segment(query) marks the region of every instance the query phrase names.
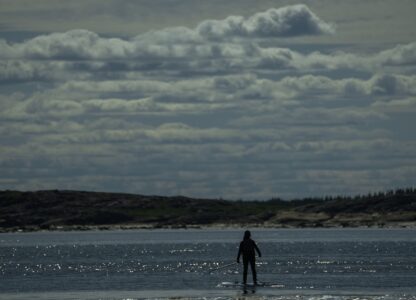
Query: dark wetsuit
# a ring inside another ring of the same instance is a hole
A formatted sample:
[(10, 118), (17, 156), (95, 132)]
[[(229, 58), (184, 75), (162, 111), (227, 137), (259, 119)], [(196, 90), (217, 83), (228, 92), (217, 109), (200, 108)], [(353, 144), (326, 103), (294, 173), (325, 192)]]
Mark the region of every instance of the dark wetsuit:
[(261, 253), (255, 242), (250, 238), (246, 239), (244, 239), (240, 244), (237, 259), (238, 263), (241, 255), (243, 256), (243, 263), (244, 267), (243, 276), (243, 281), (245, 285), (247, 282), (247, 278), (248, 264), (250, 263), (253, 279), (253, 283), (257, 283), (257, 279), (255, 265), (255, 252), (256, 250), (260, 258), (261, 257)]

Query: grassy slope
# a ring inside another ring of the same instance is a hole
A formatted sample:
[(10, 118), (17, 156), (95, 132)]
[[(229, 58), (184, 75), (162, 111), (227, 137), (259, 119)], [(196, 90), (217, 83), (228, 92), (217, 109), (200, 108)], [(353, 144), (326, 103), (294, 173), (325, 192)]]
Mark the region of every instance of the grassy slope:
[(416, 222), (416, 191), (411, 189), (352, 198), (307, 199), (295, 201), (272, 200), (268, 201), (230, 201), (211, 199), (194, 199), (183, 197), (167, 197), (109, 193), (105, 193), (70, 191), (47, 191), (29, 192), (7, 191), (0, 192), (0, 228), (10, 230), (27, 227), (48, 229), (57, 226), (123, 224), (150, 224), (154, 226), (166, 226), (224, 224), (261, 224), (273, 226), (288, 226), (303, 227), (381, 225), (397, 222)]

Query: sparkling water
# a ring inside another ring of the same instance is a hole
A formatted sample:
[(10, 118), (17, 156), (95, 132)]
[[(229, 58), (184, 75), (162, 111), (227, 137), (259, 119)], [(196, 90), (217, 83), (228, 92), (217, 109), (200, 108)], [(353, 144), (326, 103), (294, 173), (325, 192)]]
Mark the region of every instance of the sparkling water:
[(252, 229), (252, 236), (263, 253), (263, 257), (257, 259), (257, 269), (259, 281), (268, 283), (265, 287), (244, 288), (235, 283), (242, 281), (242, 265), (235, 264), (238, 246), (245, 229), (200, 229), (184, 230), (160, 230), (14, 233), (0, 234), (0, 299), (124, 299), (181, 297), (185, 298), (224, 299), (244, 297), (262, 299), (416, 299), (416, 230), (412, 229)]

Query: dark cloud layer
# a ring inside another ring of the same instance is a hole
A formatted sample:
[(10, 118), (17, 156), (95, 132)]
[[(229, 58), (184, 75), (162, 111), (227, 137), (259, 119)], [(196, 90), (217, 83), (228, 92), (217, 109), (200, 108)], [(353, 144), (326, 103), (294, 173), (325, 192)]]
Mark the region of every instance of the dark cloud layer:
[(202, 20), (195, 28), (175, 27), (140, 34), (130, 39), (105, 37), (94, 32), (80, 29), (43, 35), (18, 43), (0, 40), (0, 132), (2, 136), (0, 162), (1, 173), (0, 188), (32, 189), (55, 188), (101, 190), (170, 195), (179, 194), (202, 197), (257, 198), (306, 196), (328, 194), (353, 194), (412, 185), (416, 176), (416, 141), (408, 132), (409, 118), (416, 110), (416, 43), (379, 47), (371, 51), (358, 45), (345, 50), (297, 51), (281, 42), (293, 37), (335, 34), (335, 26), (323, 20), (305, 5), (295, 5), (258, 12), (248, 17), (230, 16), (220, 20)]

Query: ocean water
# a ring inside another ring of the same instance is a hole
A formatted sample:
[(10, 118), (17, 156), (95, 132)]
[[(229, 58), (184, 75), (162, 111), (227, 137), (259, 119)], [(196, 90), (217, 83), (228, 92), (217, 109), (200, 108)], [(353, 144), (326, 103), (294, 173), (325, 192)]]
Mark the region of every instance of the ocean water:
[(258, 279), (268, 285), (263, 287), (244, 288), (234, 283), (242, 281), (242, 265), (233, 264), (236, 258), (238, 245), (245, 229), (157, 230), (75, 232), (0, 233), (0, 299), (140, 299), (147, 298), (244, 299), (335, 299), (339, 300), (390, 299), (416, 299), (416, 230), (412, 229), (259, 229), (252, 229), (252, 236), (262, 251), (263, 257), (257, 259)]

